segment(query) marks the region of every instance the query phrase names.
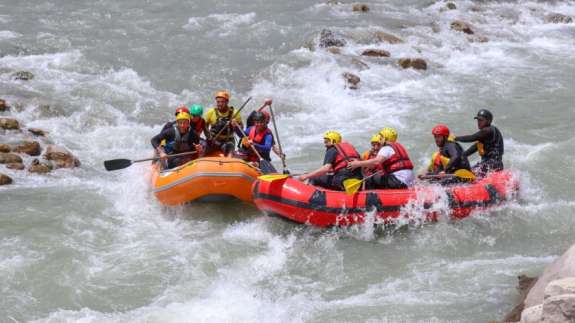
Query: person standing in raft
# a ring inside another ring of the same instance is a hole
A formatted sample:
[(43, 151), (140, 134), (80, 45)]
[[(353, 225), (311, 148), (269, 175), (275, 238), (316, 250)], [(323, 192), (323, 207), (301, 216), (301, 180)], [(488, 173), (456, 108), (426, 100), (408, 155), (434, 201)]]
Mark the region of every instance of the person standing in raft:
[[(161, 161), (165, 164), (167, 160), (167, 167), (170, 168), (176, 167), (197, 158), (202, 154), (203, 150), (202, 146), (200, 145), (199, 138), (196, 134), (190, 127), (190, 114), (185, 112), (180, 112), (176, 117), (176, 124), (171, 128), (167, 128), (151, 139), (151, 144), (158, 154)], [(171, 153), (175, 154), (196, 151), (196, 153), (184, 156), (172, 158), (167, 158), (168, 153), (166, 152), (161, 144), (162, 141), (168, 142), (173, 142), (173, 149)]]
[(375, 158), (369, 160), (349, 162), (348, 169), (355, 169), (361, 167), (374, 168), (372, 167), (380, 166), (382, 170), (378, 172), (370, 178), (366, 180), (366, 189), (403, 189), (412, 186), (415, 180), (413, 172), (413, 164), (410, 159), (406, 150), (400, 143), (396, 141), (397, 137), (397, 133), (395, 129), (391, 128), (384, 128), (378, 133), (382, 138), (382, 147)]
[(228, 105), (230, 97), (229, 93), (226, 91), (221, 91), (216, 93), (216, 106), (207, 111), (206, 116), (206, 121), (208, 125), (211, 136), (211, 139), (208, 146), (210, 151), (214, 150), (218, 150), (225, 154), (228, 157), (232, 157), (235, 145), (235, 140), (233, 128), (242, 128), (242, 120), (240, 114), (235, 112), (234, 107)]
[[(377, 155), (382, 146), (381, 143), (381, 135), (377, 134), (373, 136), (372, 137), (370, 141), (371, 149), (367, 151), (364, 152), (361, 157), (362, 160), (369, 160), (375, 158)], [(363, 174), (364, 176), (368, 176), (374, 173), (375, 172), (382, 170), (381, 165), (382, 164), (379, 164), (372, 168), (363, 168)]]
[[(421, 175), (418, 177), (422, 178), (426, 175), (441, 175), (452, 174), (461, 169), (470, 170), (470, 165), (461, 145), (453, 141), (453, 137), (450, 137), (450, 131), (448, 127), (442, 124), (437, 124), (432, 130), (432, 135), (434, 136), (435, 142), (439, 150), (433, 153), (429, 166), (425, 175)], [(471, 180), (458, 177), (439, 177), (439, 182), (443, 185), (465, 182)]]
[(493, 117), (492, 113), (485, 109), (481, 109), (476, 116), (477, 124), (479, 131), (474, 134), (465, 136), (456, 136), (453, 140), (460, 142), (476, 142), (465, 151), (466, 157), (478, 152), (482, 160), (473, 166), (472, 171), (480, 178), (485, 176), (488, 172), (495, 171), (499, 171), (504, 169), (502, 159), (504, 151), (504, 144), (502, 135), (498, 128), (492, 125)]
[(344, 187), (343, 182), (347, 179), (354, 178), (361, 179), (362, 175), (359, 169), (353, 171), (346, 168), (349, 163), (353, 160), (357, 160), (361, 157), (351, 143), (343, 142), (340, 134), (335, 131), (328, 131), (324, 133), (324, 144), (326, 149), (323, 166), (316, 170), (299, 176), (299, 180), (303, 181), (310, 179), (310, 184), (329, 189), (343, 191)]
[(257, 167), (259, 167), (259, 157), (256, 155), (251, 147), (255, 148), (262, 158), (268, 161), (271, 161), (270, 154), (274, 140), (273, 135), (267, 125), (268, 120), (263, 112), (256, 112), (253, 116), (253, 125), (246, 128), (244, 132), (247, 136), (246, 136), (238, 129), (236, 129), (236, 134), (242, 138), (238, 152), (236, 157), (253, 163)]

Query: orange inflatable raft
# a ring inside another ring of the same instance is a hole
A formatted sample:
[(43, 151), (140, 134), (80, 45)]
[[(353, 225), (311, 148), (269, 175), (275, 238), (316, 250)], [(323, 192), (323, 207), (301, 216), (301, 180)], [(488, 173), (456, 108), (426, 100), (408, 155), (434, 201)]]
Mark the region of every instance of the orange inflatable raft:
[(368, 215), (374, 214), (376, 223), (392, 223), (399, 219), (409, 219), (414, 215), (421, 215), (423, 220), (434, 221), (443, 212), (454, 218), (464, 218), (474, 210), (492, 207), (514, 197), (520, 187), (517, 178), (509, 171), (492, 172), (485, 178), (472, 183), (445, 187), (435, 184), (421, 184), (409, 189), (395, 190), (374, 190), (362, 191), (352, 194), (315, 187), (292, 178), (272, 181), (257, 180), (252, 187), (255, 205), (267, 214), (276, 215), (296, 222), (320, 227), (352, 225), (365, 222)]
[(239, 159), (224, 157), (207, 157), (200, 158), (173, 169), (162, 170), (159, 163), (153, 163), (151, 180), (154, 193), (159, 202), (165, 205), (179, 205), (196, 200), (217, 200), (235, 198), (252, 203), (251, 184), (262, 174), (259, 169)]

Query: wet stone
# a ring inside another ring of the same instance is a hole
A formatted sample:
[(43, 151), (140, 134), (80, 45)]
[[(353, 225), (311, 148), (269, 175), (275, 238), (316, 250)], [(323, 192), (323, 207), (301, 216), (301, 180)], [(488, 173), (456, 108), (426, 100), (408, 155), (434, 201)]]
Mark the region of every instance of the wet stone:
[(0, 185), (7, 185), (12, 183), (13, 181), (10, 177), (4, 174), (0, 173)]
[(23, 153), (27, 154), (31, 156), (37, 156), (41, 154), (41, 148), (40, 144), (36, 141), (25, 141), (20, 144), (14, 148), (14, 151), (18, 153)]
[(34, 135), (37, 136), (42, 137), (46, 136), (47, 131), (37, 128), (28, 128), (28, 131)]
[(9, 107), (4, 99), (0, 99), (0, 112), (7, 111), (9, 110)]
[(350, 88), (351, 89), (357, 89), (360, 81), (360, 77), (352, 73), (346, 72), (342, 74), (343, 78), (346, 80), (346, 87)]
[(378, 57), (389, 57), (390, 55), (390, 53), (388, 51), (380, 49), (366, 49), (368, 50), (364, 50), (361, 55), (363, 56)]
[(341, 38), (336, 37), (335, 35), (332, 31), (327, 29), (323, 29), (320, 34), (319, 45), (319, 46), (323, 48), (332, 47), (344, 47), (346, 44), (345, 40)]
[(12, 74), (12, 78), (16, 80), (21, 80), (26, 81), (30, 80), (34, 78), (34, 74), (28, 71), (19, 71)]
[(462, 32), (468, 34), (474, 34), (474, 31), (472, 30), (470, 25), (462, 21), (458, 20), (451, 22), (451, 29), (457, 31)]
[(10, 145), (6, 144), (0, 144), (0, 153), (7, 153), (11, 151), (11, 149)]
[(19, 155), (12, 153), (0, 153), (0, 164), (15, 163), (22, 163), (23, 160), (22, 159)]
[(370, 9), (368, 5), (366, 4), (353, 4), (352, 9), (355, 12), (369, 12)]
[(0, 118), (0, 128), (8, 130), (18, 130), (20, 127), (18, 121), (14, 119), (6, 118)]
[(562, 23), (568, 24), (566, 23), (572, 23), (573, 19), (569, 16), (563, 14), (557, 13), (551, 13), (547, 15), (544, 18), (545, 23), (553, 23), (557, 24)]
[(11, 169), (18, 170), (22, 170), (26, 167), (22, 164), (24, 163), (8, 163), (10, 164), (6, 164), (6, 168)]
[(388, 33), (382, 31), (378, 31), (374, 33), (374, 35), (375, 39), (380, 42), (385, 42), (390, 44), (394, 44), (403, 43), (403, 40), (398, 37)]

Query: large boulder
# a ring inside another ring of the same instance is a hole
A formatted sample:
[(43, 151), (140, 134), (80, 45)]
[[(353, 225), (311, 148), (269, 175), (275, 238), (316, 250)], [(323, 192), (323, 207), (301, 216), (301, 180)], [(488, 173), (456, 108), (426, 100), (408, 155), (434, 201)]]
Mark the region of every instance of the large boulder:
[(8, 130), (16, 130), (20, 129), (20, 127), (18, 121), (14, 119), (6, 118), (0, 118), (0, 128)]
[(413, 68), (419, 70), (426, 70), (427, 68), (427, 63), (424, 59), (418, 58), (402, 58), (398, 60), (398, 64), (404, 69), (409, 68)]
[(26, 167), (22, 164), (24, 163), (10, 163), (5, 165), (7, 167), (5, 168), (11, 169), (18, 170), (22, 170)]
[(49, 145), (44, 155), (44, 159), (52, 161), (55, 168), (71, 168), (80, 166), (80, 161), (70, 152), (65, 148), (59, 146)]
[(474, 34), (474, 32), (471, 27), (470, 25), (465, 22), (458, 20), (456, 20), (451, 23), (451, 29), (457, 31), (462, 32), (468, 34)]
[(390, 53), (388, 51), (381, 49), (367, 49), (363, 51), (361, 55), (363, 56), (378, 57), (390, 57)]
[(545, 23), (557, 23), (555, 24), (562, 23), (572, 23), (573, 19), (569, 16), (563, 14), (557, 13), (549, 13), (551, 14), (547, 14), (544, 18)]
[(360, 77), (352, 73), (346, 72), (342, 74), (342, 75), (346, 82), (346, 87), (350, 88), (351, 89), (357, 89), (360, 81)]
[(524, 275), (520, 275), (516, 278), (518, 278), (518, 284), (517, 288), (519, 292), (519, 296), (518, 303), (512, 310), (504, 319), (503, 322), (516, 322), (522, 319), (522, 313), (524, 310), (524, 302), (527, 295), (531, 289), (535, 284), (537, 280), (537, 277), (531, 277)]
[(345, 40), (341, 38), (336, 37), (336, 36), (332, 31), (327, 29), (324, 29), (320, 32), (319, 47), (323, 48), (332, 47), (344, 47), (346, 44)]
[(391, 44), (396, 44), (403, 43), (403, 40), (398, 37), (388, 33), (381, 31), (376, 31), (374, 34), (375, 39), (380, 42), (385, 42)]
[(352, 9), (355, 12), (368, 12), (370, 9), (368, 5), (366, 4), (353, 4)]
[(10, 145), (4, 144), (0, 144), (0, 153), (7, 153), (11, 151), (11, 149)]
[(12, 78), (16, 79), (17, 80), (22, 80), (26, 81), (30, 80), (34, 78), (34, 74), (28, 71), (19, 71), (12, 74)]
[(31, 156), (39, 156), (41, 153), (41, 148), (40, 144), (36, 141), (25, 141), (18, 145), (14, 148), (14, 152), (27, 154)]
[(13, 182), (11, 178), (8, 176), (4, 174), (0, 173), (0, 185), (4, 185), (11, 184)]
[(542, 322), (557, 323), (571, 322), (575, 322), (575, 294), (565, 294), (547, 298), (543, 304), (542, 312), (541, 314)]
[[(530, 307), (524, 310), (523, 311), (520, 316), (520, 323), (540, 323), (541, 321), (543, 305), (541, 304), (536, 306)], [(516, 320), (511, 321), (505, 320), (502, 322), (515, 322)]]
[(526, 297), (525, 302), (525, 307), (530, 307), (543, 303), (545, 289), (551, 281), (568, 277), (575, 277), (575, 245), (573, 245), (557, 260), (546, 268)]
[(9, 110), (9, 106), (7, 105), (5, 100), (1, 99), (0, 100), (0, 112)]
[(0, 153), (0, 164), (17, 163), (22, 163), (22, 158), (18, 155), (11, 153)]

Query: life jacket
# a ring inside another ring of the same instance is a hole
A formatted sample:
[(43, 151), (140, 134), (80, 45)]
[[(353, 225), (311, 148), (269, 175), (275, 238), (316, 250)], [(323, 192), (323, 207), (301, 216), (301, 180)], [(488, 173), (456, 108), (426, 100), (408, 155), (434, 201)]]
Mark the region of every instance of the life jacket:
[(449, 158), (448, 158), (444, 156), (438, 151), (433, 153), (431, 158), (431, 162), (428, 168), (428, 171), (432, 173), (438, 173), (445, 170), (445, 169), (449, 162)]
[[(220, 133), (217, 140), (222, 140), (226, 141), (233, 137), (233, 131), (232, 127), (228, 126), (229, 122), (235, 115), (234, 108), (230, 106), (227, 116), (222, 115), (217, 108), (213, 108), (216, 115), (217, 120), (215, 124), (211, 128), (212, 137)], [(222, 131), (225, 127), (226, 129)]]
[[(377, 164), (376, 166), (368, 169), (364, 169), (364, 176), (366, 176), (370, 175), (374, 173), (382, 170), (381, 164)], [(377, 156), (377, 152), (373, 152), (372, 150), (367, 150), (369, 151), (365, 151), (362, 155), (362, 160), (369, 160), (374, 158)]]
[[(437, 152), (433, 154), (432, 158), (432, 162), (429, 170), (435, 173), (442, 171), (446, 171), (447, 173), (451, 173), (459, 169), (465, 169), (470, 170), (471, 168), (468, 160), (464, 153), (463, 149), (460, 144), (452, 140), (448, 140), (442, 148)], [(459, 159), (452, 165), (448, 171), (446, 168), (450, 161), (454, 157), (449, 155), (449, 146), (455, 145), (455, 148), (459, 154)]]
[(191, 133), (192, 129), (190, 127), (190, 130), (183, 136), (181, 135), (179, 130), (176, 124), (174, 124), (175, 138), (173, 144), (172, 143), (174, 153), (178, 153), (187, 152), (193, 150), (193, 148), (189, 143), (189, 137)]
[[(262, 132), (256, 133), (256, 127), (252, 125), (249, 132), (248, 137), (252, 142), (263, 145), (265, 142), (265, 136), (273, 134), (268, 127)], [(268, 160), (266, 161), (271, 161), (270, 155), (270, 151), (264, 151), (258, 150), (263, 159)], [(248, 158), (252, 161), (257, 161), (258, 159), (257, 155), (253, 151), (250, 147), (249, 150)], [(256, 147), (253, 148), (257, 149)]]
[(500, 131), (494, 126), (490, 126), (493, 130), (493, 135), (490, 140), (485, 142), (477, 141), (476, 143), (478, 152), (482, 159), (483, 160), (490, 159), (497, 160), (501, 160), (504, 152), (504, 147), (503, 138)]
[(400, 143), (396, 142), (390, 142), (386, 144), (386, 145), (391, 147), (394, 151), (394, 154), (389, 158), (385, 160), (380, 164), (385, 173), (392, 173), (401, 170), (410, 169), (414, 168), (413, 164), (409, 158), (408, 154), (406, 150)]
[(344, 142), (339, 143), (334, 145), (334, 146), (338, 153), (332, 166), (333, 168), (333, 172), (335, 173), (344, 168), (347, 167), (349, 161), (356, 159), (360, 159), (361, 157), (354, 147), (350, 143)]

